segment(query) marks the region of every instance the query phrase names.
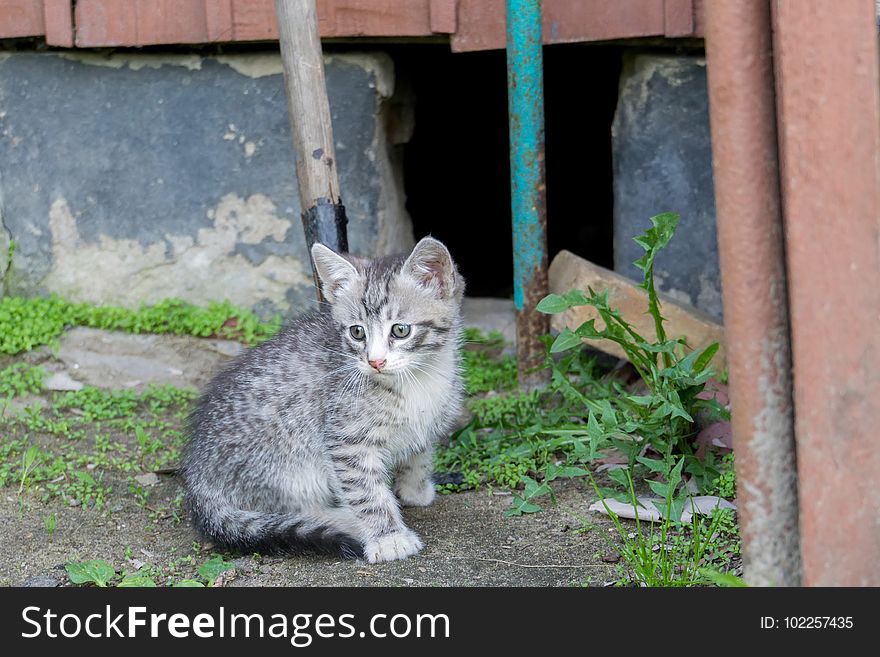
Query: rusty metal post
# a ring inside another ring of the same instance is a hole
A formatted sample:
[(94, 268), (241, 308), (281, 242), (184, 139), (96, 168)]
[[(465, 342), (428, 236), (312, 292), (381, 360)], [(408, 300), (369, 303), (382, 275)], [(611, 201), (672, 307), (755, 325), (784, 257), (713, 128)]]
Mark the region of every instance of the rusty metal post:
[(745, 578), (753, 585), (797, 586), (801, 580), (798, 525), (798, 503), (786, 280), (778, 166), (770, 0), (740, 0), (736, 2), (712, 2), (705, 4), (706, 38), (714, 178), (727, 352), (729, 366), (738, 508), (743, 544)]
[(507, 0), (507, 59), (514, 267), (514, 295), (517, 323), (517, 354), (520, 387), (532, 388), (548, 381), (549, 371), (542, 369), (546, 351), (539, 338), (549, 332), (549, 316), (535, 311), (536, 304), (548, 293), (547, 270), (543, 89), (543, 74), (541, 0)]
[(874, 0), (776, 0), (774, 7), (774, 57), (779, 94), (780, 144), (783, 156), (782, 191), (784, 205), (794, 377), (795, 425), (797, 435), (803, 580), (805, 585), (880, 585), (880, 573), (875, 564), (880, 551), (880, 387), (880, 105), (880, 68)]

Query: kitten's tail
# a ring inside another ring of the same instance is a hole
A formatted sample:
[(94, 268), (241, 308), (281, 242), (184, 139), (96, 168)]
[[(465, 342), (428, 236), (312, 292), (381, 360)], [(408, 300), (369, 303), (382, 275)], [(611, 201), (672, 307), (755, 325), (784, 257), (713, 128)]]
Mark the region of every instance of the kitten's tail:
[(229, 507), (214, 506), (208, 509), (206, 505), (191, 502), (190, 509), (195, 524), (204, 536), (220, 546), (244, 552), (258, 552), (262, 554), (288, 554), (308, 550), (338, 554), (346, 558), (363, 558), (363, 544), (358, 538), (358, 524), (352, 513), (344, 509), (325, 509), (319, 512), (283, 514), (241, 510)]

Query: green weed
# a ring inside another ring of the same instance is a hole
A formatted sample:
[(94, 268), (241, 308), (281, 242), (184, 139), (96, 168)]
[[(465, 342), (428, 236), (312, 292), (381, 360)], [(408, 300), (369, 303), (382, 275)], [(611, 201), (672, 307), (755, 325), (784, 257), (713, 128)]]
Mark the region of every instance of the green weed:
[(37, 460), (40, 455), (39, 447), (35, 445), (31, 445), (22, 455), (21, 460), (21, 466), (19, 472), (19, 484), (18, 495), (21, 496), (25, 486), (28, 477), (36, 466)]
[(0, 371), (0, 399), (8, 399), (33, 393), (37, 394), (43, 391), (44, 370), (39, 367), (34, 367), (24, 363), (14, 363)]
[(55, 512), (52, 512), (50, 515), (46, 516), (43, 520), (44, 527), (50, 539), (51, 539), (54, 534), (57, 524), (57, 518)]
[[(441, 492), (498, 485), (515, 489), (508, 516), (539, 512), (544, 498), (553, 501), (552, 481), (563, 477), (584, 477), (597, 459), (613, 453), (625, 460), (624, 467), (608, 471), (611, 486), (597, 490), (601, 497), (628, 501), (634, 480), (665, 500), (668, 494), (671, 519), (650, 542), (649, 552), (634, 544), (624, 559), (642, 558), (644, 569), (657, 562), (661, 579), (670, 573), (660, 561), (674, 551), (679, 580), (708, 582), (696, 566), (709, 561), (722, 568), (738, 553), (739, 540), (734, 514), (729, 511), (715, 511), (709, 523), (698, 515), (691, 526), (676, 524), (688, 494), (682, 483), (685, 477), (703, 494), (715, 493), (729, 498), (735, 484), (731, 456), (720, 460), (712, 451), (698, 459), (693, 446), (695, 414), (700, 411), (715, 419), (729, 419), (729, 413), (714, 401), (700, 398), (712, 372), (709, 365), (719, 346), (692, 351), (684, 338), (667, 335), (654, 282), (654, 263), (657, 253), (669, 242), (677, 225), (678, 215), (665, 214), (652, 218), (652, 227), (636, 240), (645, 250), (645, 256), (635, 263), (643, 273), (647, 312), (652, 317), (656, 339), (650, 340), (640, 335), (620, 312), (610, 306), (607, 292), (573, 290), (564, 295), (550, 295), (537, 306), (541, 312), (556, 313), (582, 305), (594, 307), (605, 326), (599, 328), (595, 320), (548, 340), (547, 366), (551, 371), (551, 383), (545, 389), (527, 394), (512, 392), (475, 397), (467, 402), (474, 417), (470, 425), (452, 436), (448, 447), (438, 451), (436, 466), (439, 472), (461, 472), (461, 483), (442, 485)], [(638, 394), (602, 369), (583, 346), (583, 338), (612, 340), (625, 351), (648, 391)], [(682, 571), (681, 554), (694, 556), (686, 572)]]
[[(197, 587), (214, 586), (222, 573), (235, 569), (235, 564), (225, 561), (219, 554), (214, 554), (197, 569), (195, 576), (189, 577), (185, 573), (192, 572), (196, 562), (192, 555), (170, 562), (165, 568), (143, 563), (134, 573), (118, 572), (107, 560), (97, 559), (78, 562), (73, 560), (64, 566), (71, 583), (79, 585), (94, 585), (100, 587), (116, 586), (121, 588), (134, 587), (147, 587), (151, 588), (159, 586), (182, 587)], [(125, 558), (131, 561), (133, 554), (131, 548), (126, 548)], [(179, 572), (182, 566), (184, 572)]]
[[(177, 463), (185, 438), (182, 427), (195, 392), (157, 385), (144, 391), (108, 391), (90, 387), (74, 392), (48, 393), (50, 404), (44, 408), (31, 407), (4, 419), (5, 439), (0, 444), (0, 487), (15, 483), (22, 493), (32, 489), (44, 502), (58, 496), (67, 503), (105, 511), (113, 483), (106, 477), (114, 472), (135, 473), (159, 469)], [(147, 494), (141, 487), (129, 485), (127, 489), (141, 507), (146, 504)], [(178, 522), (183, 513), (175, 502), (160, 515)], [(85, 436), (92, 436), (92, 447), (83, 442)], [(34, 438), (52, 438), (35, 442)]]
[(616, 513), (608, 505), (607, 500), (591, 475), (591, 483), (613, 524), (619, 538), (620, 544), (610, 544), (620, 552), (623, 563), (618, 566), (618, 585), (634, 584), (652, 587), (702, 586), (723, 582), (731, 586), (739, 578), (716, 569), (729, 564), (716, 553), (721, 530), (720, 523), (721, 516), (716, 509), (708, 521), (701, 515), (694, 513), (689, 524), (679, 521), (680, 513), (690, 494), (686, 489), (679, 493), (677, 489), (684, 460), (680, 459), (674, 468), (659, 507), (662, 517), (660, 521), (647, 522), (641, 519), (639, 513), (640, 504), (636, 494), (632, 478), (627, 470), (623, 470), (627, 484), (628, 502), (635, 511), (635, 532), (624, 526)]
[[(465, 348), (461, 353), (463, 374), (467, 391), (471, 395), (493, 391), (507, 391), (515, 389), (517, 385), (517, 369), (515, 357), (501, 355), (504, 345), (504, 338), (500, 332), (494, 331), (487, 335), (474, 328), (466, 328), (464, 334)], [(494, 356), (490, 352), (498, 352)]]
[(207, 582), (207, 586), (213, 586), (220, 575), (224, 572), (235, 568), (235, 564), (225, 561), (219, 554), (214, 554), (211, 558), (202, 565), (198, 570), (198, 574)]
[(90, 560), (89, 561), (68, 563), (65, 568), (72, 583), (77, 584), (88, 584), (90, 583), (102, 588), (107, 587), (116, 575), (114, 568), (104, 560)]

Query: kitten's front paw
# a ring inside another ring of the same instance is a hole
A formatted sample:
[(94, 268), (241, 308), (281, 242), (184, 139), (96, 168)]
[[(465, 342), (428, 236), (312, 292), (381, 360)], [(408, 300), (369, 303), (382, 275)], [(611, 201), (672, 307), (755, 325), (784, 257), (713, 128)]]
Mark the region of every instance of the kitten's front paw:
[(430, 505), (436, 495), (435, 487), (430, 480), (424, 480), (414, 484), (407, 482), (399, 483), (395, 489), (395, 492), (402, 506), (410, 507), (415, 506), (422, 507)]
[(415, 533), (407, 529), (393, 533), (372, 541), (367, 542), (364, 549), (365, 558), (370, 563), (376, 563), (403, 559), (416, 553), (422, 549), (423, 543)]

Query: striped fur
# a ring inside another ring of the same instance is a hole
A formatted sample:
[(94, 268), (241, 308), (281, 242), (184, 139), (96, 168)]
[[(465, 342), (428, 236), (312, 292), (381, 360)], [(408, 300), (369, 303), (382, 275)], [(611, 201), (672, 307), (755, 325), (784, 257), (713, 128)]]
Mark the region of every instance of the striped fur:
[[(433, 446), (439, 436), (449, 431), (460, 412), (463, 393), (458, 356), (462, 330), (459, 308), (465, 285), (444, 245), (434, 239), (424, 238), (409, 255), (368, 260), (339, 255), (318, 244), (312, 254), (328, 304), (297, 319), (274, 338), (249, 351), (217, 375), (200, 400), (191, 419), (191, 439), (182, 461), (189, 506), (197, 529), (217, 544), (244, 551), (295, 552), (304, 549), (328, 550), (377, 562), (407, 557), (423, 548), (422, 540), (402, 522), (400, 505), (429, 505), (435, 495), (431, 481)], [(391, 334), (393, 324), (409, 325), (409, 335), (400, 339)], [(352, 337), (351, 326), (363, 326), (363, 340)], [(386, 361), (380, 372), (369, 364)]]

